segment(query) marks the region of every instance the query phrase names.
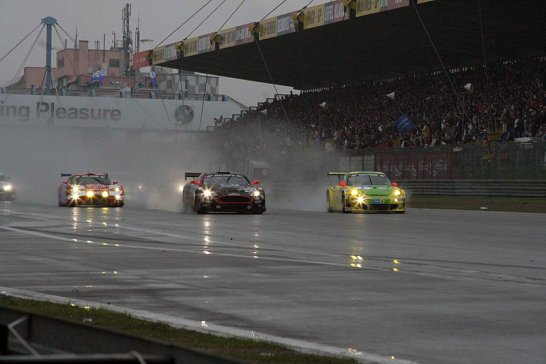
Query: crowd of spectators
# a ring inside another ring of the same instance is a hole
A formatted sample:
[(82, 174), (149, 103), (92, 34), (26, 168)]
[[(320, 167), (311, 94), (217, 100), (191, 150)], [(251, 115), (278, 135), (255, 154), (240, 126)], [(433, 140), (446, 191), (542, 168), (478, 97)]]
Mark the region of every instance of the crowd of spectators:
[[(485, 143), (493, 140), (507, 142), (519, 138), (528, 138), (534, 141), (546, 141), (546, 89), (544, 84), (546, 57), (512, 61), (488, 65), (449, 70), (449, 79), (444, 72), (433, 72), (301, 93), (282, 96), (265, 103), (260, 107), (234, 120), (220, 123), (215, 131), (223, 149), (231, 153), (261, 155), (289, 154), (295, 146), (329, 151), (338, 150), (359, 150), (369, 148), (398, 148), (429, 147), (470, 143)], [(404, 114), (408, 116), (412, 124), (410, 130), (403, 132), (397, 128), (397, 120)]]

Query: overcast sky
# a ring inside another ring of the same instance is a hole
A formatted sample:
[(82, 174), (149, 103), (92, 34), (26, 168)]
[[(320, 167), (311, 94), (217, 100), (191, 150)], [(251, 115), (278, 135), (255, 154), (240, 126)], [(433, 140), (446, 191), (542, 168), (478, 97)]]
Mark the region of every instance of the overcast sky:
[[(119, 41), (122, 36), (122, 10), (127, 2), (132, 5), (131, 26), (133, 34), (140, 18), (141, 38), (155, 41), (141, 44), (141, 50), (153, 48), (203, 5), (208, 0), (93, 0), (0, 0), (0, 59), (47, 16), (53, 16), (62, 28), (73, 36), (78, 32), (78, 40), (89, 40), (89, 46), (94, 47), (95, 41), (100, 39), (101, 45), (105, 33), (107, 48), (113, 44), (113, 31)], [(231, 96), (249, 106), (274, 95), (274, 89), (272, 85), (222, 78), (220, 82), (220, 92)], [(227, 28), (259, 20), (283, 0), (246, 0), (239, 10), (223, 28)], [(39, 28), (29, 38), (0, 63), (0, 85), (5, 86), (13, 80), (39, 31)], [(225, 2), (192, 36), (200, 35), (217, 31), (242, 0), (225, 0)], [(194, 28), (224, 0), (213, 0), (210, 4), (164, 43), (171, 43), (187, 37)], [(25, 66), (45, 66), (45, 61), (45, 30), (27, 61)], [(288, 0), (269, 16), (277, 15), (300, 9), (311, 0)], [(63, 48), (54, 31), (53, 41), (56, 48)], [(326, 0), (314, 0), (310, 6), (326, 2)], [(281, 86), (278, 92), (285, 93), (291, 89)]]

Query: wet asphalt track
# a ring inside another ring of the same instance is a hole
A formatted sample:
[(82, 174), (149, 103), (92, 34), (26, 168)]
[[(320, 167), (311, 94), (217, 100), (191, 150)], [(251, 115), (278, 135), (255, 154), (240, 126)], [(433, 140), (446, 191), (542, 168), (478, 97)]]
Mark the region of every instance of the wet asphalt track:
[(540, 214), (414, 209), (403, 215), (358, 215), (272, 210), (263, 215), (195, 215), (153, 210), (85, 208), (74, 209), (0, 202), (0, 290), (25, 295), (31, 292), (130, 309), (143, 316), (211, 329), (287, 340), (289, 344), (343, 351), (366, 362), (471, 363), (546, 363), (546, 215)]

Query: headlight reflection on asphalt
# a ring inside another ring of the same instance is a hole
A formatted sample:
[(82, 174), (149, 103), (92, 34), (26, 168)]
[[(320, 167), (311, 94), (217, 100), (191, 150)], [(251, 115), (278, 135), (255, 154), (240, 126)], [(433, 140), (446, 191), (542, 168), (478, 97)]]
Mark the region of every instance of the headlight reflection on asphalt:
[(397, 259), (393, 259), (393, 264), (392, 271), (397, 272), (399, 272), (399, 267), (398, 267), (400, 263), (401, 262)]
[(350, 258), (350, 266), (353, 268), (363, 268), (363, 258), (359, 255), (351, 255)]

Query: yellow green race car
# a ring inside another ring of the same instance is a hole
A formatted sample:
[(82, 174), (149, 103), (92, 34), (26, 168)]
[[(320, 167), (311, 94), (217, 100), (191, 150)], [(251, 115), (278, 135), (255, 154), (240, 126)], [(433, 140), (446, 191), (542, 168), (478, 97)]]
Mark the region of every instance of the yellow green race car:
[(337, 183), (329, 186), (327, 192), (328, 212), (338, 211), (345, 212), (385, 212), (404, 213), (406, 205), (406, 194), (404, 189), (400, 188), (396, 182), (392, 182), (383, 172), (373, 172), (357, 171), (355, 172), (328, 172), (328, 176), (337, 180)]

